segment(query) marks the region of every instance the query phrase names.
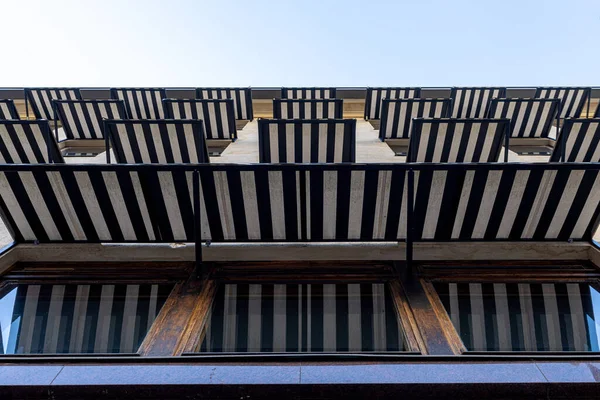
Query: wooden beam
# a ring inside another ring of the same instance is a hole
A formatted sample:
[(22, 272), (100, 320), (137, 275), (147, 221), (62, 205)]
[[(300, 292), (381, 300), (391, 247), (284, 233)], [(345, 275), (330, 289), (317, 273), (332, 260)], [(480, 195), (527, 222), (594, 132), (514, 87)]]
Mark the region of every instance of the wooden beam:
[[(426, 282), (414, 278), (402, 281), (402, 286), (415, 320), (418, 321), (418, 327), (424, 348), (423, 353), (433, 355), (456, 355), (460, 354), (466, 350), (455, 330), (448, 318), (437, 296), (434, 291), (435, 298), (428, 293), (429, 287)], [(440, 312), (439, 308), (440, 304), (442, 308)], [(434, 299), (438, 299), (437, 303)]]
[(193, 352), (197, 352), (205, 335), (208, 318), (218, 286), (214, 280), (207, 280), (202, 292), (197, 301), (194, 309), (176, 347), (173, 355), (178, 356), (185, 352), (189, 353)]
[(403, 287), (399, 281), (392, 281), (390, 284), (390, 289), (393, 301), (396, 308), (407, 345), (407, 350), (410, 351), (420, 352), (422, 354), (428, 354), (427, 347), (419, 330), (417, 321), (408, 303)]
[(195, 332), (191, 327), (195, 326), (193, 319), (200, 315), (207, 293), (214, 292), (215, 283), (211, 280), (200, 280), (193, 273), (186, 283), (176, 285), (146, 336), (138, 351), (141, 356), (171, 356), (181, 354), (182, 349), (189, 340), (191, 335)]
[[(404, 243), (388, 242), (359, 242), (321, 243), (213, 243), (207, 247), (203, 247), (203, 261), (286, 261), (311, 260), (316, 261), (337, 260), (405, 260), (406, 249)], [(414, 260), (419, 261), (510, 260), (589, 260), (589, 250), (592, 246), (586, 242), (515, 242), (414, 242)], [(71, 261), (75, 262), (106, 261), (181, 261), (194, 261), (194, 247), (184, 243), (163, 244), (70, 244), (17, 244), (19, 261)]]

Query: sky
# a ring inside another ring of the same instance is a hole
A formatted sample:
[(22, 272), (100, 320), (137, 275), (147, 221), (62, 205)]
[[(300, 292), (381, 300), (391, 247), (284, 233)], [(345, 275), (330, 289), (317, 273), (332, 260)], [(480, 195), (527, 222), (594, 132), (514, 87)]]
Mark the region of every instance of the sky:
[(5, 57), (0, 58), (0, 87), (68, 86), (89, 87), (141, 86), (168, 87), (231, 86), (275, 87), (280, 86), (417, 86), (428, 87), (475, 86), (600, 85), (600, 53), (597, 43), (600, 32), (600, 0), (398, 0), (394, 1), (356, 0), (214, 0), (0, 0), (0, 31), (4, 36)]

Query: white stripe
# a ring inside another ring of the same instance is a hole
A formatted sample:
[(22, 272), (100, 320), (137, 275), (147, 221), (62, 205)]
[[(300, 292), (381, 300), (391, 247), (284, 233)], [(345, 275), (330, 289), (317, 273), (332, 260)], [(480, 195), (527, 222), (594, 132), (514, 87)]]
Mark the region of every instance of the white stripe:
[(286, 149), (286, 162), (290, 163), (296, 162), (295, 157), (295, 137), (294, 133), (295, 131), (293, 123), (285, 124)]
[(286, 349), (286, 318), (287, 314), (286, 307), (286, 303), (287, 299), (286, 294), (286, 284), (275, 284), (273, 290), (273, 349), (274, 352), (284, 352)]
[(279, 155), (279, 141), (278, 128), (277, 124), (273, 123), (274, 124), (269, 124), (269, 129), (270, 151), (270, 157), (271, 155), (270, 162), (272, 163), (276, 163), (280, 162)]
[(362, 219), (364, 192), (365, 171), (351, 171), (350, 194), (349, 214), (348, 235), (348, 239), (359, 239), (360, 237)]
[[(445, 141), (446, 140), (448, 124), (443, 123), (438, 125), (438, 129), (432, 161), (435, 162), (440, 162), (442, 157)], [(458, 149), (454, 149), (454, 141), (450, 148), (450, 157), (454, 151), (455, 154)], [(460, 135), (457, 135), (457, 131), (455, 127), (454, 137), (455, 141)], [(449, 159), (450, 163), (456, 159)], [(430, 127), (432, 124), (423, 124)]]
[[(159, 163), (163, 164), (167, 162), (165, 149), (162, 140), (162, 135), (158, 124), (153, 123), (148, 125), (150, 136), (149, 140), (153, 142), (156, 157)], [(172, 134), (176, 135), (173, 125), (169, 124), (167, 127), (170, 136)]]
[(213, 173), (218, 207), (220, 219), (223, 231), (224, 240), (236, 239), (232, 210), (231, 199), (226, 171), (214, 171)]
[(471, 127), (471, 130), (468, 136), (468, 140), (467, 144), (466, 153), (465, 151), (466, 158), (465, 162), (468, 162), (469, 158), (473, 156), (480, 131), (481, 127), (481, 124), (477, 123), (473, 123)]
[(52, 171), (47, 171), (46, 174), (55, 196), (56, 196), (61, 211), (64, 216), (66, 221), (75, 240), (85, 240), (87, 239), (82, 226), (69, 196), (60, 172)]
[(32, 229), (27, 220), (18, 200), (17, 200), (13, 191), (6, 177), (6, 172), (0, 172), (0, 191), (2, 194), (2, 198), (6, 206), (7, 210), (14, 220), (17, 227), (23, 237), (24, 240), (28, 241), (37, 239)]
[(522, 319), (523, 329), (524, 347), (526, 351), (536, 351), (537, 347), (535, 329), (534, 314), (531, 293), (529, 284), (518, 284), (520, 305)]
[(285, 239), (285, 222), (284, 205), (283, 194), (282, 171), (268, 171), (269, 190), (271, 207), (272, 226), (274, 239)]
[(350, 352), (362, 350), (362, 331), (361, 302), (360, 284), (348, 284), (348, 349)]
[(373, 350), (378, 351), (387, 351), (386, 319), (384, 284), (379, 283), (377, 284), (372, 284), (373, 302)]
[[(408, 174), (404, 171), (404, 185), (402, 193), (402, 197), (400, 214), (398, 227), (397, 238), (402, 239), (406, 238), (407, 230), (407, 209), (408, 179)], [(418, 182), (419, 171), (415, 171), (414, 174), (415, 182)], [(413, 199), (413, 204), (416, 197), (416, 191), (415, 189)]]
[(173, 179), (171, 172), (161, 172), (163, 171), (157, 173), (161, 189), (162, 195), (171, 229), (175, 240), (185, 240), (187, 237), (178, 204), (177, 195)]
[(594, 215), (596, 209), (600, 200), (600, 174), (597, 174), (593, 185), (589, 192), (588, 196), (570, 236), (572, 238), (579, 239), (583, 237)]
[[(387, 105), (387, 118), (385, 128), (385, 138), (390, 138), (396, 136), (398, 132), (393, 132), (394, 112), (395, 114), (396, 102), (382, 103), (382, 107)], [(400, 122), (404, 121), (404, 116), (406, 111), (405, 107), (401, 107), (400, 114)], [(383, 112), (380, 113), (383, 115)]]
[(26, 189), (25, 191), (50, 241), (51, 240), (62, 240), (62, 236), (60, 234), (45, 200), (36, 181), (32, 172), (24, 171), (18, 173), (19, 177), (23, 185)]
[(101, 295), (99, 304), (97, 324), (94, 347), (94, 351), (98, 353), (105, 353), (109, 352), (108, 343), (110, 330), (112, 322), (112, 308), (114, 297), (115, 285), (102, 285)]
[(324, 171), (323, 174), (323, 239), (336, 239), (336, 222), (337, 200), (337, 171)]
[(447, 177), (447, 171), (434, 171), (432, 177), (431, 186), (423, 229), (422, 238), (427, 239), (431, 239), (435, 237), (435, 235), (440, 214), (442, 200)]
[(469, 286), (470, 296), (471, 312), (473, 339), (472, 343), (473, 345), (473, 350), (478, 351), (486, 351), (487, 349), (485, 318), (485, 312), (483, 302), (482, 286), (479, 284), (470, 283)]
[(261, 352), (261, 328), (262, 310), (261, 306), (262, 296), (262, 284), (249, 284), (248, 305), (248, 331), (247, 352)]
[(456, 214), (451, 237), (453, 239), (458, 239), (463, 225), (467, 206), (471, 192), (474, 176), (474, 171), (468, 171), (466, 172), (460, 199)]
[(102, 171), (102, 175), (105, 183), (109, 198), (121, 231), (125, 240), (136, 240), (137, 237), (133, 228), (133, 224), (130, 218), (120, 184), (115, 172), (111, 171)]
[(548, 350), (553, 351), (562, 351), (562, 346), (558, 308), (554, 284), (542, 284), (544, 303), (546, 322), (546, 326), (548, 337)]
[(459, 336), (461, 335), (460, 315), (459, 298), (457, 290), (457, 283), (449, 283), (449, 294), (450, 310), (449, 312), (451, 320)]
[(566, 284), (568, 296), (571, 322), (573, 331), (573, 343), (575, 351), (590, 351), (591, 349), (587, 345), (586, 335), (587, 331), (585, 323), (580, 289), (579, 284)]
[(201, 235), (202, 239), (208, 240), (212, 239), (210, 228), (208, 221), (208, 217), (206, 204), (206, 200), (204, 196), (204, 191), (202, 183), (203, 183), (202, 179), (202, 175), (200, 175), (200, 182), (199, 186), (200, 198), (201, 225)]
[(64, 296), (65, 285), (52, 285), (52, 290), (48, 312), (47, 317), (47, 322), (44, 339), (43, 353), (56, 353), (59, 336), (59, 332), (62, 316), (62, 307)]
[(323, 352), (336, 352), (336, 284), (323, 284)]
[(519, 206), (521, 203), (527, 183), (529, 177), (530, 171), (526, 170), (516, 172), (512, 185), (510, 195), (508, 198), (507, 202), (497, 234), (496, 239), (507, 239), (509, 236), (518, 212)]
[(120, 352), (124, 353), (137, 351), (137, 343), (134, 342), (134, 338), (137, 322), (137, 305), (139, 297), (139, 285), (127, 285), (122, 325), (120, 343)]
[(141, 184), (138, 173), (139, 172), (131, 171), (130, 176), (132, 184), (135, 194), (137, 202), (143, 221), (146, 231), (150, 240), (154, 242), (155, 238), (149, 213), (145, 200), (145, 198), (141, 186)]
[(228, 352), (235, 351), (237, 346), (237, 313), (236, 309), (237, 301), (237, 284), (227, 284), (225, 287), (225, 294), (223, 316), (223, 339), (222, 350)]
[(477, 217), (471, 238), (474, 239), (483, 239), (485, 234), (496, 198), (498, 194), (498, 189), (503, 172), (494, 170), (489, 172), (483, 193)]
[(21, 330), (19, 334), (19, 344), (18, 348), (23, 354), (31, 353), (32, 349), (32, 344), (36, 321), (40, 317), (37, 317), (37, 308), (39, 299), (40, 289), (41, 289), (40, 285), (29, 285), (27, 288), (27, 293), (25, 297), (25, 301), (22, 318), (21, 326)]
[(311, 163), (311, 123), (302, 123), (302, 163)]
[(97, 196), (94, 190), (88, 173), (83, 171), (75, 171), (74, 174), (76, 180), (83, 199), (84, 203), (92, 221), (94, 227), (100, 240), (111, 240), (112, 238), (109, 231), (104, 217), (99, 204)]
[(555, 170), (548, 171), (545, 171), (541, 180), (540, 185), (524, 230), (521, 238), (525, 238), (529, 239), (532, 238), (539, 223), (543, 210), (545, 207), (550, 191), (552, 188), (557, 171)]
[(83, 351), (83, 339), (85, 328), (87, 321), (87, 308), (90, 289), (90, 285), (78, 285), (77, 288), (73, 313), (73, 320), (71, 328), (71, 337), (69, 345), (69, 353), (79, 353)]
[(570, 172), (568, 180), (564, 188), (559, 202), (545, 236), (546, 239), (552, 239), (557, 238), (565, 222), (569, 212), (570, 211), (584, 175), (586, 170), (574, 170)]
[(345, 125), (342, 123), (336, 123), (335, 126), (334, 160), (334, 162), (339, 163), (343, 161), (343, 157), (344, 135), (344, 129)]
[(328, 135), (327, 134), (328, 128), (327, 124), (319, 124), (318, 127), (319, 130), (318, 135), (318, 162), (323, 163), (327, 162)]
[[(487, 162), (485, 161), (497, 162), (500, 154), (499, 152), (495, 155), (493, 159), (490, 159), (494, 140), (497, 135), (501, 136), (501, 138), (505, 138), (504, 131), (500, 131), (500, 124), (496, 123), (489, 123), (485, 138), (484, 144), (482, 150), (481, 158), (476, 162)], [(501, 139), (500, 142), (500, 146), (502, 146), (505, 140)]]
[[(431, 138), (431, 123), (422, 123), (421, 126), (422, 128), (419, 143), (415, 160), (417, 162), (423, 162), (426, 160), (427, 154), (428, 143)], [(433, 158), (432, 162), (436, 162), (437, 158)], [(438, 146), (441, 148), (444, 146), (442, 141), (442, 145)], [(411, 138), (411, 141), (417, 139)], [(433, 156), (435, 156), (436, 151)]]
[(260, 231), (260, 220), (258, 214), (257, 198), (254, 171), (240, 171), (240, 177), (243, 196), (244, 208), (248, 234), (249, 239), (260, 239), (261, 236)]
[(498, 351), (509, 351), (513, 350), (512, 347), (511, 334), (510, 315), (508, 303), (508, 297), (506, 288), (506, 284), (497, 284), (493, 284), (495, 301), (498, 338)]
[(385, 236), (389, 205), (389, 200), (391, 185), (392, 171), (380, 170), (378, 176), (377, 195), (375, 205), (375, 210), (373, 232), (373, 239), (383, 239)]
[[(15, 140), (19, 140), (19, 142), (23, 142), (22, 137), (22, 129), (17, 129), (19, 126), (13, 125), (17, 134), (17, 137), (13, 139), (12, 135), (8, 133), (8, 130), (6, 129), (6, 125), (0, 124), (0, 136), (4, 144), (5, 148), (9, 154), (12, 159), (13, 163), (21, 163), (28, 160), (22, 160), (16, 150), (15, 144)], [(8, 161), (2, 157), (0, 152), (3, 163)]]

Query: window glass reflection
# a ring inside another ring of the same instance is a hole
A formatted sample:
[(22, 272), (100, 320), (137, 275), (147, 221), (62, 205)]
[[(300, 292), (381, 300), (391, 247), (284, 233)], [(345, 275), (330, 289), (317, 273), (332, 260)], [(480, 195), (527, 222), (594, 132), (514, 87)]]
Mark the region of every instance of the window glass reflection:
[(92, 284), (94, 285), (17, 285), (5, 292), (0, 301), (0, 354), (74, 353), (131, 353), (136, 351), (172, 289), (172, 285), (128, 285), (124, 284), (108, 285)]
[(394, 304), (386, 284), (380, 283), (350, 284), (228, 284), (221, 286), (216, 296), (200, 351), (205, 352), (344, 352), (405, 351), (405, 345)]
[(599, 351), (598, 329), (597, 324), (600, 311), (600, 295), (597, 290), (588, 284), (572, 283), (545, 283), (541, 284), (513, 283), (439, 283), (434, 286), (466, 348), (473, 351)]

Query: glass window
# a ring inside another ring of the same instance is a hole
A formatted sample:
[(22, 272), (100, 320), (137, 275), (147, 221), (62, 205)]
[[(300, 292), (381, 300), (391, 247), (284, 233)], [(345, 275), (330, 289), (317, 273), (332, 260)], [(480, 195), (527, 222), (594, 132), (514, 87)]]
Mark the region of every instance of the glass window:
[(387, 285), (383, 283), (353, 283), (349, 284), (226, 284), (221, 286), (215, 298), (200, 348), (201, 352), (384, 352), (406, 351), (404, 336), (400, 329), (397, 313)]
[(172, 285), (143, 284), (137, 285), (120, 284), (110, 285), (106, 284), (28, 285), (19, 284), (6, 289), (0, 299), (0, 344), (1, 354), (76, 353), (129, 353), (136, 352), (147, 332), (170, 293)]
[(599, 351), (599, 340), (596, 324), (600, 309), (600, 295), (596, 289), (588, 284), (576, 283), (435, 283), (435, 288), (466, 348), (472, 351)]

